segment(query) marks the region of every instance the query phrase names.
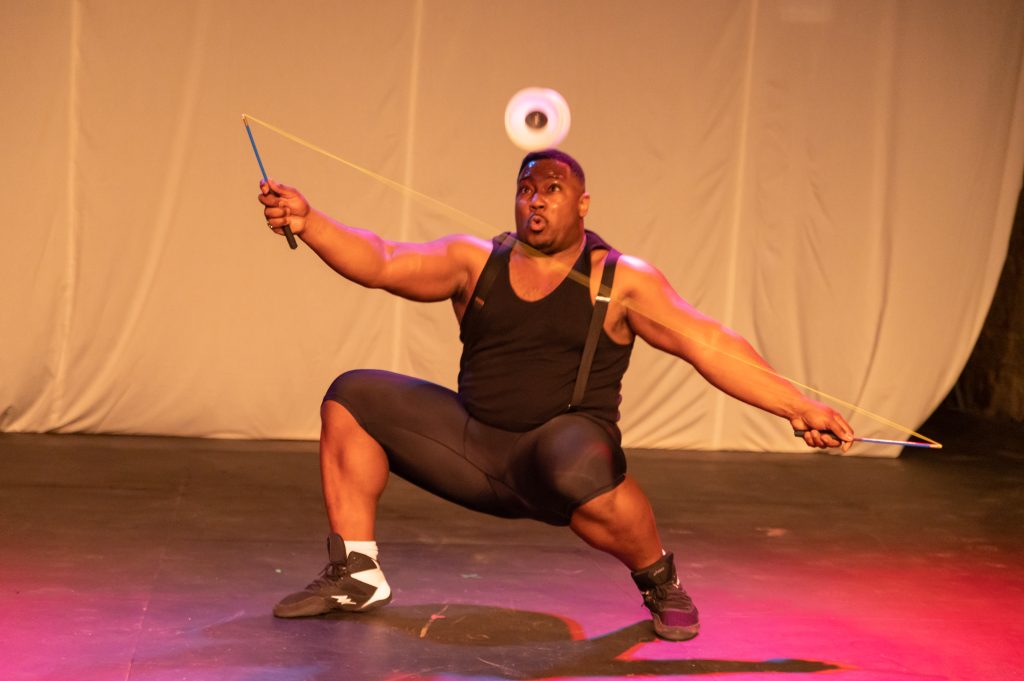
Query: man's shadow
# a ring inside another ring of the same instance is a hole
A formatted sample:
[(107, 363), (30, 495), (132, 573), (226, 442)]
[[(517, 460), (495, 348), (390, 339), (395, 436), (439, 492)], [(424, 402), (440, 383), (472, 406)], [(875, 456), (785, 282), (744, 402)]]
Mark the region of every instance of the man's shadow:
[[(288, 620), (246, 617), (203, 628), (205, 653), (191, 663), (200, 666), (232, 665), (235, 661), (219, 657), (229, 651), (243, 651), (236, 641), (244, 639), (263, 646), (247, 646), (244, 654), (249, 667), (303, 670), (303, 679), (356, 679), (413, 678), (447, 675), (477, 678), (521, 680), (557, 677), (666, 676), (762, 672), (781, 673), (808, 673), (842, 669), (837, 664), (788, 658), (756, 661), (685, 658), (686, 643), (676, 647), (677, 659), (644, 660), (631, 657), (637, 647), (656, 640), (650, 621), (643, 621), (595, 638), (586, 638), (575, 622), (551, 614), (469, 604), (437, 603), (388, 607), (368, 613), (337, 613), (314, 618)], [(171, 661), (165, 659), (155, 664), (162, 667)]]
[[(641, 676), (771, 672), (807, 673), (842, 669), (838, 665), (816, 661), (785, 659), (750, 661), (681, 658), (665, 660), (632, 659), (631, 653), (640, 645), (658, 640), (648, 619), (604, 635), (587, 639), (575, 622), (551, 614), (468, 604), (424, 604), (381, 609), (369, 618), (359, 615), (335, 614), (325, 618), (364, 622), (367, 626), (388, 628), (405, 638), (411, 659), (423, 662), (439, 656), (445, 660), (448, 673), (469, 677), (480, 676), (510, 679), (535, 679), (555, 677), (604, 676)], [(686, 649), (683, 643), (677, 650), (682, 657)], [(413, 662), (414, 671), (424, 669)]]

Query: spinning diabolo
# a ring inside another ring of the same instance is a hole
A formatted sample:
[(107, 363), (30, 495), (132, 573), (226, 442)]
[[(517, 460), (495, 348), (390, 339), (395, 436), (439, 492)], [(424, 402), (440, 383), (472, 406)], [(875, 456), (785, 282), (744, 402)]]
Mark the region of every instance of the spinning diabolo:
[(562, 95), (553, 89), (532, 87), (518, 91), (510, 100), (505, 110), (505, 129), (511, 141), (517, 146), (527, 151), (534, 151), (558, 146), (564, 139), (569, 131), (571, 119), (569, 107)]

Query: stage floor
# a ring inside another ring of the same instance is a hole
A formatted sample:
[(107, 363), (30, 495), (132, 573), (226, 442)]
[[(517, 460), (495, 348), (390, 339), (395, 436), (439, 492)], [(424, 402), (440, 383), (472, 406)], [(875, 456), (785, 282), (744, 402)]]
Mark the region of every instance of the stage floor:
[(586, 546), (568, 530), (525, 521), (498, 520), (462, 510), (393, 478), (383, 499), (379, 530), (382, 564), (396, 595), (392, 604), (373, 613), (278, 621), (269, 613), (278, 598), (311, 582), (326, 561), (315, 442), (243, 442), (116, 436), (0, 435), (0, 677), (6, 681), (307, 680), (525, 679), (716, 676), (733, 680), (826, 677), (843, 681), (949, 679), (992, 681), (1024, 678), (1024, 430), (947, 415), (923, 430), (947, 445), (942, 451), (914, 450), (892, 460), (773, 454), (630, 451), (630, 469), (652, 497), (666, 546), (676, 552), (680, 577), (702, 612), (701, 636), (684, 644), (656, 641), (629, 573), (614, 560)]

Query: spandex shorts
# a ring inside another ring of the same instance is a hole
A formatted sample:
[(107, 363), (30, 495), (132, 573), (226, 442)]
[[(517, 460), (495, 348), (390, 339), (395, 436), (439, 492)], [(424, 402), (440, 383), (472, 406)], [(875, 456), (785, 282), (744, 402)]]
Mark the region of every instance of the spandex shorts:
[(324, 399), (339, 402), (386, 452), (391, 471), (419, 487), (462, 506), (491, 515), (508, 518), (531, 518), (555, 525), (568, 525), (574, 511), (583, 503), (618, 486), (624, 478), (627, 466), (616, 426), (580, 413), (565, 413), (527, 432), (511, 432), (489, 426), (469, 416), (455, 392), (435, 384), (399, 374), (375, 370), (357, 370), (340, 375), (329, 388)]

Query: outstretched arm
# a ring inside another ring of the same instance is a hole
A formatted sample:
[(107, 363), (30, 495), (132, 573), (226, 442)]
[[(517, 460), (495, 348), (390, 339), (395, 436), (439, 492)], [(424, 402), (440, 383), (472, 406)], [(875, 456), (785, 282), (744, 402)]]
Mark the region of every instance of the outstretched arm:
[(297, 189), (272, 181), (260, 183), (259, 201), (263, 204), (266, 222), (277, 234), (282, 234), (285, 224), (334, 270), (351, 281), (369, 288), (378, 288), (409, 299), (420, 301), (438, 301), (463, 297), (491, 248), (486, 242), (468, 236), (453, 236), (426, 243), (417, 244), (389, 241), (372, 232), (344, 225), (312, 207)]
[[(842, 415), (826, 405), (805, 396), (788, 381), (778, 375), (744, 338), (694, 308), (677, 294), (659, 270), (638, 259), (622, 257), (612, 297), (623, 305), (619, 318), (634, 333), (655, 347), (686, 360), (708, 381), (731, 396), (788, 420), (795, 430), (805, 430), (804, 440), (810, 446), (823, 448), (841, 446), (844, 453), (851, 446), (854, 432)], [(840, 436), (842, 442), (821, 432), (828, 429)]]

